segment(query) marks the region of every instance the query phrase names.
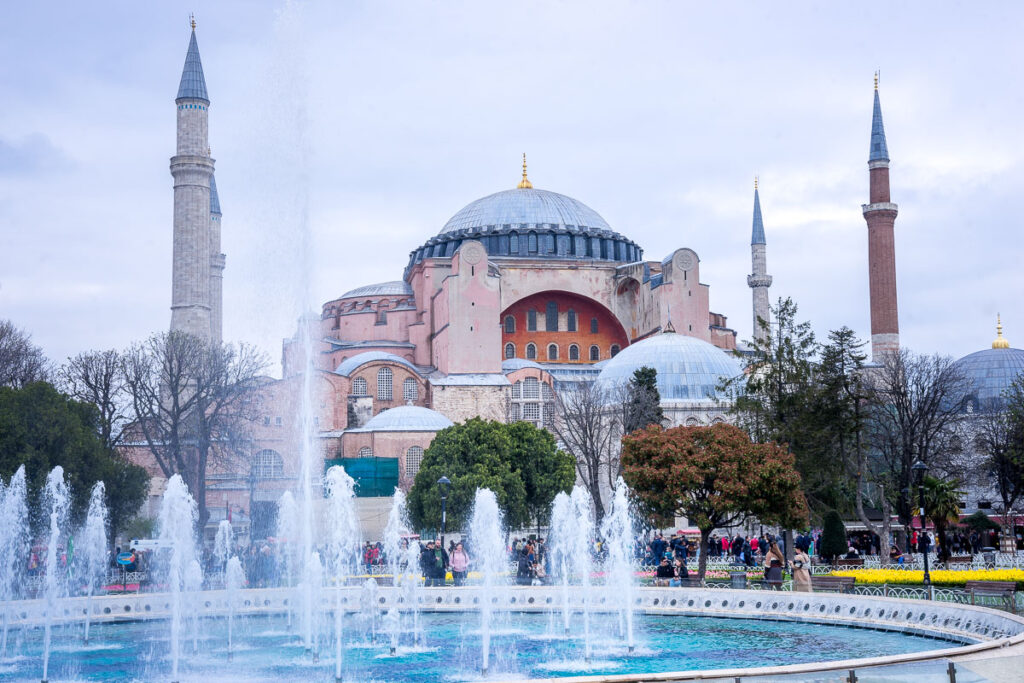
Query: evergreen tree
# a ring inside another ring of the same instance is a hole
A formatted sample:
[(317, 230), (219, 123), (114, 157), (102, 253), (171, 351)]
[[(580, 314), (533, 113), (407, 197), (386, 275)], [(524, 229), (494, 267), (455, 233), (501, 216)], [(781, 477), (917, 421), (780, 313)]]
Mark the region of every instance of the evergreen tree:
[(624, 409), (624, 432), (628, 434), (653, 424), (661, 425), (664, 418), (660, 403), (660, 394), (657, 387), (657, 372), (654, 368), (642, 367), (635, 371), (627, 386), (627, 394)]
[(832, 562), (838, 557), (845, 555), (848, 549), (845, 527), (839, 514), (834, 510), (829, 510), (824, 517), (823, 528), (819, 552), (820, 556)]

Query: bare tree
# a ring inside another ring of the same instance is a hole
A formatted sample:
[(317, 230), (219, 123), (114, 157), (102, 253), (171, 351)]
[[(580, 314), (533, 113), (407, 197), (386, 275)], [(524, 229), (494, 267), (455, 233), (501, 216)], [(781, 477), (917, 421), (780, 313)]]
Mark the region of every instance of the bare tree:
[(56, 376), (60, 389), (73, 398), (95, 405), (98, 411), (100, 436), (108, 450), (113, 451), (121, 444), (124, 427), (128, 421), (130, 402), (125, 383), (120, 354), (114, 350), (83, 352), (69, 359), (58, 369)]
[(126, 352), (123, 363), (126, 386), (131, 399), (134, 420), (132, 425), (165, 477), (181, 474), (197, 502), (200, 527), (204, 526), (209, 517), (205, 494), (207, 474), (212, 463), (221, 462), (228, 466), (236, 463), (239, 452), (247, 448), (246, 426), (255, 418), (256, 394), (266, 362), (262, 355), (250, 346), (212, 345), (194, 336), (179, 332), (156, 334)]
[(49, 364), (41, 348), (32, 343), (30, 334), (16, 327), (10, 320), (0, 320), (0, 386), (8, 386), (18, 388), (37, 381), (46, 381), (49, 377)]
[[(937, 355), (918, 355), (904, 348), (885, 356), (880, 366), (869, 368), (865, 375), (868, 416), (866, 423), (866, 437), (875, 462), (874, 479), (889, 482), (889, 499), (902, 489), (909, 489), (913, 483), (911, 466), (917, 461), (926, 462), (939, 476), (952, 477), (959, 474), (955, 458), (956, 444), (960, 439), (961, 418), (967, 403), (970, 386), (968, 381), (950, 358)], [(900, 521), (905, 525), (910, 524), (912, 505), (908, 498), (902, 495), (896, 503)]]
[(575, 457), (577, 475), (592, 497), (598, 522), (604, 518), (606, 510), (603, 498), (613, 487), (621, 472), (620, 453), (622, 435), (623, 402), (620, 390), (607, 388), (595, 383), (580, 383), (562, 388), (556, 395), (555, 419), (549, 427), (565, 449)]

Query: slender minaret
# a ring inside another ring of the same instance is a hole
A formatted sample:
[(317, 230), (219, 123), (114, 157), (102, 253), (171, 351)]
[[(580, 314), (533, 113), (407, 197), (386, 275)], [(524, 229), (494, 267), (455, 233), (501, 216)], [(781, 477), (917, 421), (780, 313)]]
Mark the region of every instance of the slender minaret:
[(768, 290), (772, 283), (772, 276), (767, 274), (766, 261), (766, 243), (762, 215), (759, 198), (758, 181), (755, 176), (754, 187), (754, 198), (753, 221), (751, 242), (752, 274), (747, 277), (748, 286), (752, 289), (753, 321), (753, 339), (762, 340), (766, 333), (758, 319), (770, 324), (770, 307)]
[(894, 224), (898, 211), (897, 204), (890, 202), (889, 159), (878, 90), (878, 75), (876, 72), (869, 162), (870, 186), (870, 203), (861, 206), (868, 230), (868, 245), (872, 358), (875, 363), (881, 362), (883, 355), (900, 349), (899, 334), (894, 237)]
[(221, 220), (222, 216), (215, 176), (210, 175), (210, 198), (210, 294), (211, 316), (211, 340), (218, 345), (223, 342), (222, 327), (222, 307), (223, 273), (226, 262), (226, 256), (221, 251)]
[(195, 34), (195, 23), (192, 19), (192, 32), (176, 100), (177, 114), (177, 142), (176, 155), (170, 159), (170, 170), (174, 180), (173, 241), (171, 331), (187, 332), (207, 340), (211, 338), (211, 195), (210, 191), (214, 162), (209, 153), (208, 134), (208, 113), (209, 101)]

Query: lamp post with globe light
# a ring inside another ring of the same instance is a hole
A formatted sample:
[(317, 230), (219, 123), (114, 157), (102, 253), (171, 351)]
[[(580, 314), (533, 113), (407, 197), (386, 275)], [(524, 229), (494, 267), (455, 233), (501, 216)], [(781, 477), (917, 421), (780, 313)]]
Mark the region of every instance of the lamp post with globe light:
[(450, 480), (445, 476), (443, 476), (436, 482), (440, 488), (440, 491), (442, 506), (441, 535), (441, 544), (442, 550), (444, 549), (445, 545), (444, 545), (446, 529), (446, 502), (448, 495), (448, 490), (451, 484)]
[(923, 584), (926, 588), (931, 585), (928, 558), (928, 542), (924, 540), (926, 531), (924, 476), (928, 468), (926, 464), (919, 460), (910, 468), (914, 473), (918, 484), (919, 500), (919, 513), (921, 524), (922, 541), (924, 541), (924, 567)]

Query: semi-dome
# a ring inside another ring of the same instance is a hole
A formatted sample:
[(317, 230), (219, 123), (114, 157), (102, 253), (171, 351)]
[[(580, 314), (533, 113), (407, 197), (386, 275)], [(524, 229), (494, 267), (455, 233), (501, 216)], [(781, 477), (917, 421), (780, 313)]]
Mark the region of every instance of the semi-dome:
[(370, 351), (357, 354), (349, 358), (342, 361), (336, 369), (335, 373), (347, 377), (360, 367), (368, 363), (379, 361), (385, 361), (399, 364), (418, 374), (419, 372), (414, 365), (407, 360), (394, 354), (378, 351)]
[(669, 332), (653, 336), (628, 346), (607, 362), (596, 381), (603, 388), (610, 389), (627, 384), (636, 370), (642, 367), (651, 367), (657, 371), (657, 387), (662, 401), (703, 401), (715, 399), (719, 393), (717, 388), (723, 380), (730, 379), (742, 374), (743, 368), (737, 359), (712, 344), (690, 336)]
[(356, 288), (345, 293), (340, 297), (341, 299), (370, 297), (381, 296), (394, 296), (413, 295), (412, 287), (404, 281), (388, 281), (390, 282), (377, 283)]
[(613, 230), (597, 212), (582, 202), (562, 194), (534, 188), (525, 179), (517, 188), (495, 193), (470, 203), (449, 219), (439, 234), (411, 253), (409, 267), (429, 257), (451, 257), (464, 240), (474, 239), (483, 242), (489, 256), (570, 259), (586, 259), (625, 262), (639, 261), (643, 252), (637, 244)]
[(1011, 348), (1007, 339), (1002, 336), (1001, 320), (997, 325), (997, 337), (990, 348), (967, 355), (956, 361), (955, 365), (971, 384), (972, 408), (985, 410), (1002, 408), (1003, 402), (1003, 393), (1024, 371), (1024, 350)]
[(454, 423), (442, 414), (427, 408), (416, 406), (401, 406), (382, 411), (372, 418), (362, 427), (351, 431), (374, 432), (393, 432), (400, 431), (423, 432), (435, 432), (454, 425)]

